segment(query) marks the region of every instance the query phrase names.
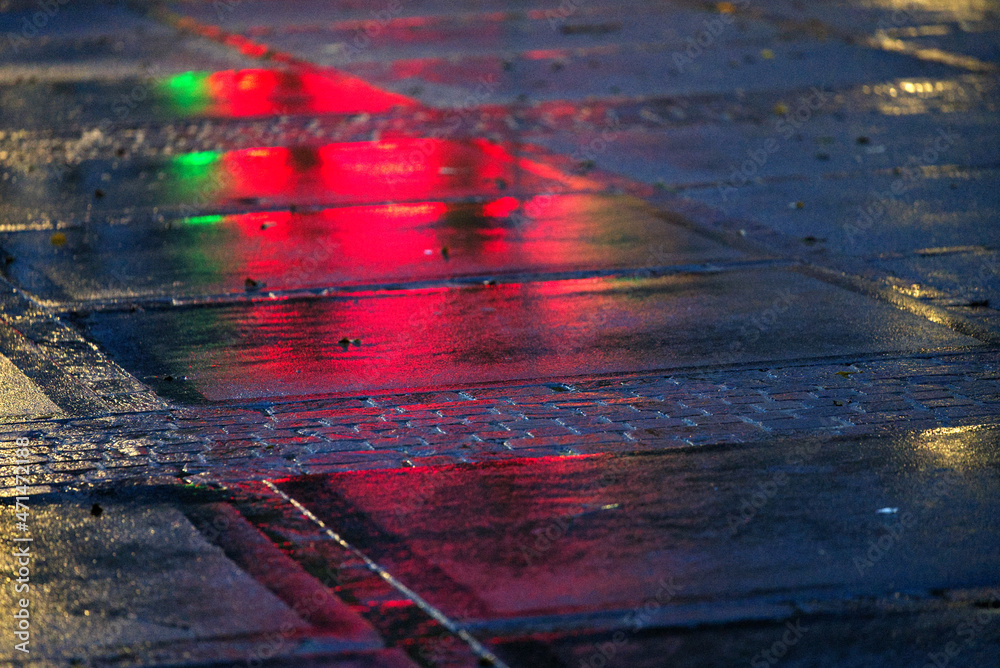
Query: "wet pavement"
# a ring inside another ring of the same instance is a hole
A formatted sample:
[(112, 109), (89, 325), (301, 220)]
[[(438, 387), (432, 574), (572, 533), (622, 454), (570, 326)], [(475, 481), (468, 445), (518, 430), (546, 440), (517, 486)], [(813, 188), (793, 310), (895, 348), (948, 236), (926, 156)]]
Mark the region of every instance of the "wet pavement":
[(735, 2), (515, 3), (271, 1), (79, 3), (42, 8), (12, 0), (0, 4), (0, 419), (6, 496), (29, 494), (31, 527), (4, 529), (36, 536), (31, 655), (5, 644), (0, 661), (20, 665), (628, 666), (701, 665), (988, 666), (999, 656), (996, 510), (1000, 343), (997, 285), (999, 6), (994, 2)]

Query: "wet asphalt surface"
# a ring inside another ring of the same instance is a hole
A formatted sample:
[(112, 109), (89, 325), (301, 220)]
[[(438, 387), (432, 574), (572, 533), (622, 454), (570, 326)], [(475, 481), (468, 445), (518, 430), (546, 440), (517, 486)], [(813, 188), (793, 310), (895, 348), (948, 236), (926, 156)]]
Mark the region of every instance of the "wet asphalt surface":
[[(3, 313), (0, 371), (7, 395), (0, 415), (94, 417), (82, 395), (104, 385), (110, 412), (125, 416), (172, 407), (264, 411), (330, 397), (356, 399), (426, 390), (407, 426), (444, 438), (455, 432), (436, 395), (471, 387), (541, 385), (572, 399), (575, 379), (652, 374), (840, 363), (847, 381), (858, 359), (896, 360), (993, 352), (998, 341), (998, 5), (994, 2), (672, 3), (337, 2), (69, 3), (29, 35), (37, 8), (23, 1), (0, 4), (0, 256), (6, 292), (28, 301)], [(245, 459), (215, 460), (224, 485), (175, 487), (70, 486), (35, 498), (53, 535), (43, 574), (38, 665), (801, 666), (990, 666), (999, 656), (996, 414), (961, 416), (955, 422), (907, 427), (911, 414), (869, 437), (839, 435), (834, 417), (796, 435), (668, 448), (654, 427), (630, 453), (598, 445), (554, 458), (512, 452), (508, 459), (261, 477)], [(100, 549), (83, 544), (92, 499), (109, 509)], [(691, 427), (701, 399), (695, 392), (671, 419)], [(32, 344), (31, 318), (58, 318), (41, 336), (51, 349)], [(614, 399), (579, 404), (586, 416), (614, 409)], [(519, 405), (526, 420), (549, 419), (548, 406)], [(983, 392), (997, 394), (995, 368), (987, 365)], [(315, 417), (336, 428), (336, 409)], [(23, 665), (6, 646), (2, 660)]]

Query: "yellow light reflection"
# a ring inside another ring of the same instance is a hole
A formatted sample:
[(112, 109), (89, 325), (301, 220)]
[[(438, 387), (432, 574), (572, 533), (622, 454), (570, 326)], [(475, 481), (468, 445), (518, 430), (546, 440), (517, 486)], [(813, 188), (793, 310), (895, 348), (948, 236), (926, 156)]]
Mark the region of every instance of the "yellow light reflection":
[(993, 11), (995, 4), (992, 0), (867, 0), (858, 4), (865, 6), (876, 7), (911, 13), (922, 12), (936, 12), (956, 21), (976, 21), (983, 20), (989, 12)]
[(935, 466), (946, 466), (956, 468), (965, 468), (976, 464), (981, 460), (979, 447), (985, 436), (985, 425), (971, 425), (965, 426), (936, 428), (922, 431), (916, 436), (915, 445), (918, 452), (927, 456)]
[(979, 94), (974, 83), (954, 80), (923, 80), (902, 80), (897, 82), (862, 86), (861, 90), (863, 94), (875, 95), (879, 100), (877, 104), (879, 110), (882, 114), (895, 116), (927, 113), (933, 110), (943, 113), (954, 111), (967, 104)]

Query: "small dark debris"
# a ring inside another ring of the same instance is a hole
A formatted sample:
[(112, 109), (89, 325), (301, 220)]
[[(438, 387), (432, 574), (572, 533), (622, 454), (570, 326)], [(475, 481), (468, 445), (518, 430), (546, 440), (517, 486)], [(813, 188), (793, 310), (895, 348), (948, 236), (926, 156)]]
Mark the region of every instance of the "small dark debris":
[(121, 157), (125, 156), (126, 152), (124, 148), (118, 148), (116, 151), (116, 156)]
[(338, 345), (340, 345), (344, 351), (347, 351), (351, 345), (357, 346), (361, 346), (361, 339), (357, 338), (353, 339), (345, 337), (338, 341)]
[(97, 198), (102, 198), (105, 196), (105, 192), (101, 189), (99, 188), (95, 190), (94, 195)]
[(441, 251), (442, 257), (447, 261), (450, 257), (450, 253), (449, 249), (447, 246), (443, 247), (442, 247)]
[(817, 152), (815, 155), (816, 159), (819, 160), (824, 161), (828, 161), (831, 157), (829, 153), (823, 152)]
[(506, 180), (502, 178), (498, 178), (494, 180), (498, 190), (507, 190), (508, 184)]
[(257, 281), (252, 278), (248, 277), (245, 280), (245, 289), (248, 291), (253, 291), (258, 290), (266, 284)]
[(985, 308), (989, 307), (990, 303), (988, 299), (982, 299), (980, 300), (973, 300), (967, 303), (967, 307), (972, 308)]
[(810, 235), (802, 238), (802, 242), (808, 245), (813, 245), (817, 243), (821, 243), (826, 241), (826, 238), (820, 238)]
[(174, 381), (174, 377), (171, 375), (166, 375), (163, 380), (167, 382), (172, 382)]
[(90, 511), (90, 514), (95, 517), (99, 517), (103, 514), (103, 509), (98, 503), (94, 503)]
[(870, 144), (870, 140), (869, 137), (865, 136), (858, 136), (856, 142), (861, 145), (865, 145)]

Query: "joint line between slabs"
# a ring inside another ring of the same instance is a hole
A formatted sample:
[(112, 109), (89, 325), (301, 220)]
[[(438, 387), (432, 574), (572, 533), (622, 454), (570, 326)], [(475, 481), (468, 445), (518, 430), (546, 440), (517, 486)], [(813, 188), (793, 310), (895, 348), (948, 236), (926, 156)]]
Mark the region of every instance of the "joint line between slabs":
[(462, 639), (476, 655), (490, 662), (498, 668), (510, 668), (475, 638), (414, 591), (399, 581), (390, 573), (330, 528), (319, 518), (295, 499), (278, 488), (270, 481), (264, 481), (264, 485), (291, 504), (304, 516), (321, 528), (323, 532), (340, 545), (363, 560), (368, 568), (386, 581), (449, 631)]

